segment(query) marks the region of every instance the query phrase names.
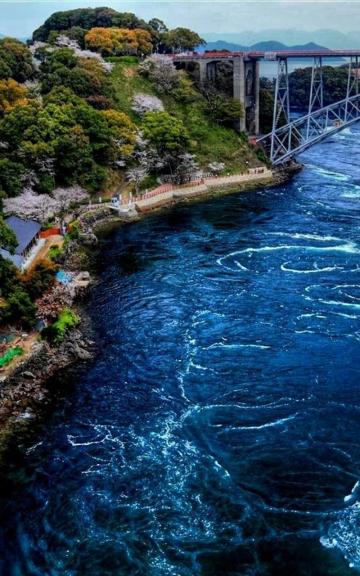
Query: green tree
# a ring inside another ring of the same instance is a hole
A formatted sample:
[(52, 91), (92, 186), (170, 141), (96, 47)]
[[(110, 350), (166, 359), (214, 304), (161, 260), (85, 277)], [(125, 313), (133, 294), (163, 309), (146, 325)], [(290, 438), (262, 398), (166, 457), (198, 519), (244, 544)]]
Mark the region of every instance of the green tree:
[(36, 307), (27, 292), (19, 286), (17, 286), (7, 299), (7, 304), (5, 310), (5, 320), (9, 322), (18, 322), (25, 326), (30, 326), (34, 325), (36, 318)]
[(165, 23), (161, 20), (157, 18), (152, 18), (148, 23), (151, 29), (155, 31), (160, 34), (162, 34), (169, 31)]
[(220, 124), (231, 125), (236, 121), (243, 116), (243, 107), (239, 100), (232, 98), (210, 86), (209, 86), (204, 90), (204, 95), (207, 101), (207, 112), (214, 121)]
[(111, 131), (105, 116), (101, 111), (96, 110), (87, 104), (85, 102), (83, 105), (76, 107), (74, 111), (76, 122), (81, 125), (85, 135), (89, 138), (89, 141), (95, 161), (104, 162), (108, 160), (111, 149), (112, 138)]
[(2, 216), (0, 216), (0, 247), (4, 248), (8, 250), (13, 254), (15, 250), (17, 245), (17, 240), (15, 234), (7, 227), (5, 222)]
[(118, 13), (112, 17), (112, 22), (110, 26), (115, 27), (128, 29), (132, 30), (137, 29), (148, 29), (148, 26), (144, 20), (138, 18), (135, 14), (127, 12), (122, 13)]
[(0, 79), (8, 79), (10, 77), (19, 82), (24, 82), (33, 77), (35, 71), (33, 66), (31, 53), (27, 46), (18, 40), (11, 38), (0, 39)]
[(142, 128), (145, 138), (149, 140), (155, 147), (160, 155), (167, 154), (175, 154), (186, 149), (189, 142), (189, 136), (185, 127), (182, 121), (166, 112), (148, 112), (144, 118)]
[(4, 191), (6, 196), (10, 196), (10, 197), (18, 195), (22, 189), (22, 178), (25, 170), (24, 165), (18, 162), (14, 162), (5, 157), (0, 160), (0, 188)]
[(161, 51), (161, 52), (165, 51), (162, 45), (162, 39), (164, 34), (168, 32), (168, 28), (165, 23), (161, 20), (157, 18), (153, 18), (148, 22), (149, 30), (151, 34), (152, 38), (152, 43), (155, 51)]
[(45, 262), (41, 262), (37, 264), (34, 270), (29, 273), (22, 279), (22, 283), (23, 287), (33, 301), (41, 297), (46, 290), (47, 290), (54, 284), (57, 267), (53, 265), (49, 265)]
[(13, 292), (14, 288), (20, 285), (16, 269), (11, 262), (5, 259), (0, 256), (0, 296), (7, 297)]
[(82, 176), (92, 171), (93, 165), (92, 150), (88, 138), (80, 125), (75, 125), (59, 142), (57, 147), (55, 167), (58, 181), (66, 185), (71, 185), (79, 181)]
[(165, 52), (174, 52), (193, 51), (197, 47), (206, 44), (206, 41), (200, 37), (197, 33), (189, 29), (180, 27), (169, 31), (163, 34), (161, 39)]
[(29, 105), (12, 110), (9, 114), (7, 114), (0, 124), (0, 140), (6, 142), (9, 152), (14, 151), (20, 144), (23, 139), (25, 131), (36, 123), (40, 107), (39, 103), (35, 102), (29, 102)]
[[(343, 99), (346, 95), (346, 91), (348, 78), (348, 66), (346, 65), (338, 68), (334, 68), (330, 66), (323, 66), (323, 92), (324, 106)], [(297, 69), (289, 75), (289, 85), (291, 96), (291, 105), (305, 110), (308, 107), (312, 67), (301, 69)]]
[(54, 88), (58, 87), (62, 89), (65, 87), (71, 90), (80, 97), (85, 98), (96, 95), (101, 95), (111, 97), (112, 93), (111, 85), (101, 64), (94, 59), (78, 58), (72, 49), (68, 48), (63, 48), (50, 53), (48, 52), (45, 59), (41, 65), (41, 89), (43, 94), (47, 94)]

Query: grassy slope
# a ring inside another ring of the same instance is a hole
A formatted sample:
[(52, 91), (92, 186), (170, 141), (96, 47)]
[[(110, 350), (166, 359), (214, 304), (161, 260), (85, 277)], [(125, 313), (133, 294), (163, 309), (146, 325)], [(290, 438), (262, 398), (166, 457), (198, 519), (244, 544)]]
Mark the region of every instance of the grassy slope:
[[(251, 146), (232, 129), (221, 126), (211, 121), (204, 113), (204, 99), (199, 96), (199, 101), (186, 104), (180, 102), (171, 97), (158, 95), (163, 100), (166, 110), (183, 121), (191, 137), (192, 151), (196, 156), (201, 167), (206, 168), (207, 164), (214, 161), (225, 162), (227, 172), (238, 172), (244, 170), (248, 167), (261, 165)], [(140, 125), (140, 118), (131, 111), (131, 104), (134, 94), (141, 93), (156, 95), (156, 89), (149, 80), (138, 74), (138, 65), (128, 59), (111, 59), (115, 64), (111, 77), (116, 94), (116, 101), (119, 109), (129, 114), (136, 123)]]

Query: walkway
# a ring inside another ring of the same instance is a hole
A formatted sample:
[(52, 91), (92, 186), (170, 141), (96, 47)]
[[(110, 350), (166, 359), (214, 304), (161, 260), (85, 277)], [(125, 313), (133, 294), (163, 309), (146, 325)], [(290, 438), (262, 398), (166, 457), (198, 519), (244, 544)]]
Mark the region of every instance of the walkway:
[(145, 194), (141, 199), (136, 201), (135, 205), (137, 210), (141, 212), (170, 203), (175, 200), (204, 195), (220, 187), (224, 187), (264, 181), (271, 181), (274, 177), (272, 170), (264, 168), (258, 168), (259, 172), (252, 172), (244, 174), (237, 174), (228, 176), (204, 178), (181, 186), (173, 186), (168, 184), (161, 186), (154, 190)]

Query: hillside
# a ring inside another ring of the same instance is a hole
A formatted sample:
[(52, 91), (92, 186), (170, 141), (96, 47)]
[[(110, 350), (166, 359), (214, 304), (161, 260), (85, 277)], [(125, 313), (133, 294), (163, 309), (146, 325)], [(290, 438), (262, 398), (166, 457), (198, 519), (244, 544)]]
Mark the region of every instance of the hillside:
[[(216, 162), (224, 162), (227, 171), (240, 171), (245, 169), (247, 165), (257, 165), (259, 161), (252, 148), (248, 145), (246, 137), (242, 136), (232, 128), (220, 125), (209, 118), (206, 99), (198, 92), (191, 82), (188, 86), (189, 93), (187, 97), (174, 98), (174, 93), (160, 96), (166, 111), (183, 123), (190, 137), (190, 150), (195, 155), (199, 166), (206, 170), (209, 163)], [(115, 90), (117, 107), (128, 114), (136, 124), (141, 125), (140, 119), (132, 110), (132, 103), (135, 95), (139, 93), (159, 96), (155, 84), (139, 74), (139, 64), (135, 58), (111, 58), (114, 68), (111, 74), (111, 81)]]

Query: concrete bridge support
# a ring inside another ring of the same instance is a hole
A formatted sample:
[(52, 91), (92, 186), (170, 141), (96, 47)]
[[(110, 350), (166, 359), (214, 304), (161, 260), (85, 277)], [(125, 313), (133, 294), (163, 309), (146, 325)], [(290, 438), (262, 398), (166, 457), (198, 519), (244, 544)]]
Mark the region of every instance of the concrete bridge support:
[(239, 120), (239, 125), (238, 127), (240, 131), (246, 131), (246, 125), (245, 102), (245, 71), (244, 60), (241, 56), (233, 60), (233, 97), (241, 102), (243, 108), (244, 114)]
[[(232, 58), (214, 56), (208, 58), (204, 57), (198, 58), (192, 56), (191, 61), (199, 66), (199, 76), (200, 86), (204, 87), (207, 82), (216, 82), (217, 76), (217, 64), (221, 62), (233, 63), (233, 97), (241, 102), (244, 113), (237, 123), (237, 128), (241, 131), (254, 135), (259, 134), (259, 60), (245, 55), (232, 57)], [(179, 57), (174, 57), (174, 62), (180, 64), (186, 64), (190, 60), (186, 57), (179, 55)]]
[(259, 134), (259, 61), (252, 59), (246, 59), (239, 57), (234, 59), (233, 64), (233, 94), (234, 98), (240, 100), (243, 108), (244, 114), (239, 123), (239, 129), (255, 135)]
[(200, 86), (203, 87), (204, 87), (207, 81), (207, 68), (208, 64), (207, 60), (199, 60), (198, 65), (199, 63), (199, 72)]

